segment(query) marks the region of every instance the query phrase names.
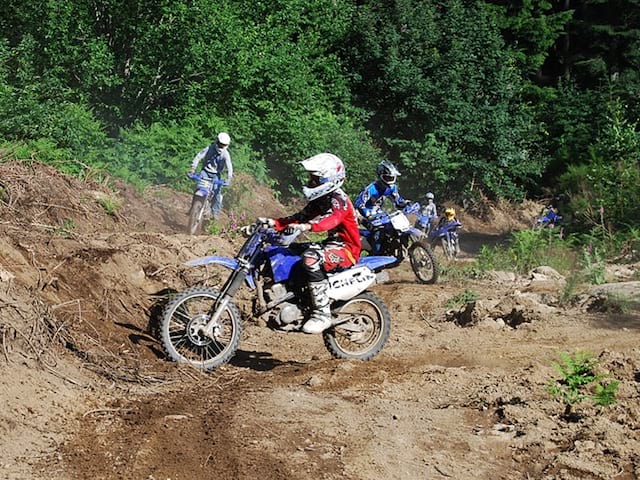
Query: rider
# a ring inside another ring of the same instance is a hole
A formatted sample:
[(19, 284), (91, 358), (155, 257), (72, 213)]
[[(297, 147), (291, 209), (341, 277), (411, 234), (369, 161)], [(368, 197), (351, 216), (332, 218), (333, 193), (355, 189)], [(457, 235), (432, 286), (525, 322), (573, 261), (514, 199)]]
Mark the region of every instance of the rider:
[[(391, 162), (384, 160), (377, 165), (376, 172), (379, 178), (368, 185), (356, 198), (355, 205), (359, 212), (364, 218), (365, 227), (369, 228), (369, 220), (373, 217), (380, 211), (385, 199), (389, 198), (397, 208), (403, 208), (412, 202), (403, 198), (400, 194), (396, 184), (396, 180), (400, 173)], [(380, 231), (374, 231), (374, 249), (378, 250), (379, 244)]]
[(421, 205), (421, 216), (425, 218), (427, 223), (426, 224), (427, 229), (430, 229), (433, 221), (437, 218), (437, 210), (436, 205), (434, 199), (434, 194), (431, 192), (427, 192), (425, 196), (428, 203)]
[(446, 209), (445, 208), (444, 214), (440, 219), (437, 227), (441, 227), (447, 223), (449, 223), (455, 220), (456, 220), (456, 212), (454, 208), (450, 207)]
[(225, 132), (220, 132), (217, 136), (216, 141), (203, 149), (193, 158), (190, 171), (191, 174), (195, 173), (197, 167), (201, 160), (203, 160), (203, 167), (200, 173), (201, 180), (208, 180), (213, 182), (215, 192), (214, 196), (214, 200), (211, 207), (213, 218), (217, 219), (222, 207), (222, 194), (221, 183), (216, 183), (222, 180), (221, 176), (226, 166), (227, 174), (226, 185), (230, 185), (233, 177), (233, 168), (230, 154), (228, 148), (231, 140), (229, 134)]
[(301, 162), (302, 166), (308, 173), (308, 183), (303, 188), (303, 194), (309, 202), (301, 211), (290, 216), (274, 219), (261, 219), (279, 231), (291, 234), (297, 231), (328, 232), (327, 238), (321, 243), (310, 243), (302, 254), (302, 264), (306, 275), (313, 308), (312, 314), (302, 327), (304, 333), (320, 333), (331, 326), (330, 300), (328, 296), (329, 283), (327, 273), (339, 267), (351, 267), (359, 260), (361, 245), (355, 210), (347, 194), (341, 188), (347, 175), (341, 159), (330, 153), (320, 153)]
[(365, 218), (369, 218), (379, 212), (383, 203), (386, 198), (390, 198), (397, 208), (402, 208), (410, 204), (411, 200), (405, 200), (400, 194), (396, 184), (396, 180), (400, 173), (391, 162), (384, 160), (378, 164), (376, 171), (378, 179), (367, 186), (356, 198), (355, 205), (358, 210)]
[(436, 205), (434, 199), (434, 193), (428, 192), (425, 196), (427, 203), (422, 205), (421, 214), (424, 216), (433, 217), (437, 217), (437, 210)]

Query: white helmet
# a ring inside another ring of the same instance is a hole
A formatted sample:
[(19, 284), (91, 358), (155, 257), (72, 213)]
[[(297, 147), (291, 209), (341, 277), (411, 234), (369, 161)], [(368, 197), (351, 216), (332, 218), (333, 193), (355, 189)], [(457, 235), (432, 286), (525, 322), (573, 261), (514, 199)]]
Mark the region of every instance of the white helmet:
[(217, 137), (217, 142), (222, 146), (227, 146), (230, 144), (231, 140), (229, 134), (225, 132), (220, 132)]
[(432, 199), (433, 201), (434, 197), (434, 194), (430, 192), (427, 192), (429, 193), (425, 193), (427, 194), (425, 195), (427, 199)]
[(303, 187), (303, 194), (309, 201), (314, 200), (336, 190), (342, 186), (346, 177), (346, 173), (344, 165), (341, 159), (334, 155), (329, 153), (321, 153), (300, 162), (304, 168), (309, 174), (309, 180), (307, 185)]

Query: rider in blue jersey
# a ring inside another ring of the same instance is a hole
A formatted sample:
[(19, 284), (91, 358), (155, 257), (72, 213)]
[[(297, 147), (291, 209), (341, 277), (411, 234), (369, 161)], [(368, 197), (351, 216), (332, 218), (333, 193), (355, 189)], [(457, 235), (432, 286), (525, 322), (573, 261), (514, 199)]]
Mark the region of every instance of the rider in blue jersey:
[[(355, 207), (364, 218), (365, 227), (369, 228), (369, 224), (368, 219), (373, 218), (380, 210), (386, 198), (390, 199), (397, 208), (403, 208), (412, 202), (403, 198), (399, 192), (396, 184), (396, 180), (400, 173), (392, 163), (385, 160), (378, 164), (376, 171), (378, 179), (367, 186), (358, 196), (355, 201)], [(375, 243), (378, 243), (379, 236), (379, 232), (374, 232)], [(379, 245), (374, 245), (374, 250), (378, 249)]]
[(369, 218), (379, 212), (385, 199), (389, 198), (397, 208), (402, 208), (411, 203), (411, 200), (405, 200), (400, 194), (396, 184), (396, 180), (400, 173), (393, 164), (385, 160), (378, 164), (376, 171), (378, 179), (367, 186), (358, 196), (355, 202), (355, 206), (364, 218)]

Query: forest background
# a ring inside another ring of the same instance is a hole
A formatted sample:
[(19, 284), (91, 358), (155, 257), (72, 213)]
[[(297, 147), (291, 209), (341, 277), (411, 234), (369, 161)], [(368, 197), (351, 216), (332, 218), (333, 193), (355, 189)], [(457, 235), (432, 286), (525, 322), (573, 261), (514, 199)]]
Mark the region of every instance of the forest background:
[(438, 197), (471, 205), (481, 198), (515, 200), (552, 194), (576, 229), (636, 232), (640, 214), (640, 139), (637, 126), (640, 113), (640, 4), (635, 0), (494, 1), (376, 0), (6, 0), (0, 4), (0, 159), (31, 158), (54, 164), (65, 172), (83, 176), (105, 171), (140, 185), (167, 184), (186, 190), (190, 185), (185, 175), (193, 156), (223, 130), (231, 133), (234, 166), (273, 187), (284, 199), (295, 194), (302, 182), (299, 160), (325, 150), (344, 159), (350, 176), (345, 188), (353, 195), (375, 178), (375, 165), (384, 157), (394, 162), (403, 174), (399, 182), (404, 196), (420, 200), (428, 189)]

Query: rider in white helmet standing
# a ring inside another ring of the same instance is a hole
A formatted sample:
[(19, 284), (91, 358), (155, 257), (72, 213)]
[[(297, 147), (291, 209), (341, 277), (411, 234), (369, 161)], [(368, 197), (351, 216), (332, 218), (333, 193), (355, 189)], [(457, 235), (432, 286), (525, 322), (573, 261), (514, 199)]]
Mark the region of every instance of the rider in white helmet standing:
[(429, 233), (438, 216), (437, 209), (433, 192), (429, 192), (425, 194), (426, 202), (427, 203), (421, 204), (421, 227), (425, 229), (425, 233)]
[(201, 179), (213, 181), (216, 191), (212, 207), (212, 214), (214, 219), (217, 219), (222, 207), (222, 192), (221, 185), (215, 182), (223, 179), (221, 177), (225, 167), (227, 171), (227, 178), (226, 183), (230, 186), (233, 175), (233, 168), (230, 154), (228, 148), (231, 141), (229, 134), (225, 132), (220, 132), (217, 136), (216, 142), (213, 143), (201, 150), (193, 159), (191, 165), (190, 173), (195, 173), (199, 163), (203, 159), (203, 165), (200, 174)]
[(308, 287), (313, 308), (312, 314), (301, 329), (306, 333), (320, 333), (331, 326), (330, 300), (327, 293), (329, 288), (327, 273), (339, 267), (351, 267), (358, 261), (361, 248), (360, 236), (354, 207), (347, 194), (341, 189), (346, 177), (344, 165), (340, 158), (330, 153), (321, 153), (300, 162), (308, 174), (308, 183), (303, 188), (303, 194), (309, 202), (301, 211), (293, 215), (276, 219), (261, 219), (277, 230), (290, 234), (296, 231), (328, 232), (327, 238), (321, 243), (310, 243), (302, 254), (302, 264), (307, 277)]

